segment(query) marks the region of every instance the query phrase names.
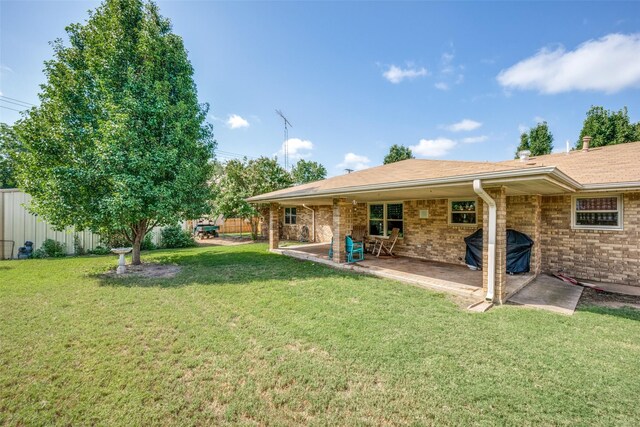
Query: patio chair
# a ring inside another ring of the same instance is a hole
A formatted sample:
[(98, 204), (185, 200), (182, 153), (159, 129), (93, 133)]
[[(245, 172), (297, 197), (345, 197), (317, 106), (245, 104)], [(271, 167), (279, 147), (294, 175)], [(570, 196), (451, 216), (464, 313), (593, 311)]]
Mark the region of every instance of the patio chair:
[(366, 237), (367, 232), (367, 228), (366, 225), (354, 225), (351, 234), (351, 238), (352, 238), (354, 242), (364, 242)]
[(332, 236), (330, 246), (328, 254), (329, 260), (332, 260), (333, 258), (333, 242), (334, 240)]
[(347, 262), (351, 263), (359, 261), (364, 260), (364, 248), (362, 242), (354, 242), (350, 236), (345, 236), (345, 247)]
[[(383, 250), (386, 255), (393, 256), (393, 250), (399, 236), (399, 228), (393, 228), (391, 234), (386, 238), (377, 238), (372, 253), (378, 258)], [(375, 253), (377, 249), (377, 254)]]

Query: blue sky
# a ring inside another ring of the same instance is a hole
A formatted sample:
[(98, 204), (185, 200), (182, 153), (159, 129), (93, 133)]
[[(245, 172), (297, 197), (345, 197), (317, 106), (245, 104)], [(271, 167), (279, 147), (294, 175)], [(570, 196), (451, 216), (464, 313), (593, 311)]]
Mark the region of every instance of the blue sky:
[[(283, 126), (274, 109), (282, 109), (294, 126), (289, 130), (291, 162), (301, 158), (322, 162), (332, 176), (346, 169), (379, 165), (391, 144), (411, 146), (418, 158), (490, 161), (513, 158), (520, 131), (546, 119), (555, 138), (556, 149), (564, 149), (566, 139), (575, 143), (587, 110), (594, 104), (617, 110), (627, 105), (632, 121), (640, 121), (640, 2), (268, 2), (158, 1), (162, 13), (173, 21), (174, 31), (182, 36), (193, 64), (200, 101), (211, 103), (210, 115), (222, 160), (238, 155), (282, 157)], [(70, 23), (84, 21), (96, 1), (0, 1), (0, 106), (0, 120), (10, 124), (20, 116), (6, 97), (36, 104), (44, 61), (53, 55), (48, 41), (65, 36), (64, 27)]]

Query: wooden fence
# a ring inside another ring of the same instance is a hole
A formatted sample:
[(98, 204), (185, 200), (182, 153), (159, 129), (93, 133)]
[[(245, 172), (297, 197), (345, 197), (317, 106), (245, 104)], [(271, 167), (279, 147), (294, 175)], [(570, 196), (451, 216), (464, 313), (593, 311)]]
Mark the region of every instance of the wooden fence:
[(242, 233), (247, 233), (247, 234), (251, 232), (251, 226), (249, 222), (243, 219), (239, 218), (226, 218), (220, 225), (219, 233), (223, 234)]

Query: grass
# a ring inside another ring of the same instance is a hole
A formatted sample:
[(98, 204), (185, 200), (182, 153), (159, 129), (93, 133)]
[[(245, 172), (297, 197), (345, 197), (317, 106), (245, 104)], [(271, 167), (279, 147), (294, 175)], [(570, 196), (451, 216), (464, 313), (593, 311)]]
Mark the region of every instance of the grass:
[(256, 424), (369, 425), (392, 424), (437, 425), (636, 425), (640, 415), (637, 399), (640, 394), (640, 311), (586, 308), (569, 317), (510, 306), (499, 307), (479, 316), (460, 309), (446, 296), (391, 281), (351, 274), (267, 253), (263, 243), (231, 247), (209, 247), (155, 252), (142, 256), (146, 261), (179, 264), (183, 271), (173, 279), (108, 279), (100, 274), (115, 266), (116, 257), (87, 257), (53, 260), (6, 261), (0, 264), (0, 424), (7, 425), (251, 425)]

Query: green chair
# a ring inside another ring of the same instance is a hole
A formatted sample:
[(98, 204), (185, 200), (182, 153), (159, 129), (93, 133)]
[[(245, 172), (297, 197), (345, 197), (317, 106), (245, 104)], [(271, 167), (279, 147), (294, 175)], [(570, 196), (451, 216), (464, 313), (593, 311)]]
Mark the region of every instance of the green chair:
[(330, 261), (331, 260), (333, 259), (333, 238), (332, 236), (331, 241), (328, 256)]
[(345, 241), (347, 262), (351, 263), (364, 260), (364, 248), (362, 242), (354, 242), (350, 236), (346, 236)]

